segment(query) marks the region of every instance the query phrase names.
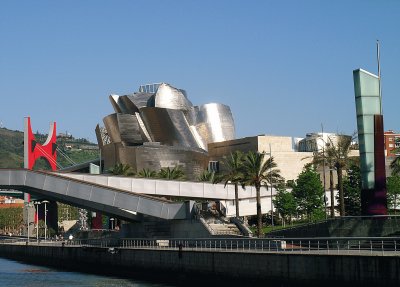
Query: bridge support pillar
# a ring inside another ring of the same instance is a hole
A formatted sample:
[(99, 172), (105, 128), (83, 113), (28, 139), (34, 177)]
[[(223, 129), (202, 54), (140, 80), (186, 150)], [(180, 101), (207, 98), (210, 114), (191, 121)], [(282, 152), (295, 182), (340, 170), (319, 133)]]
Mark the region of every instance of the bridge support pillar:
[[(47, 222), (47, 226), (48, 230), (52, 229), (57, 235), (58, 231), (58, 207), (57, 202), (53, 201), (52, 201), (48, 204), (47, 205), (47, 216), (46, 220)], [(50, 231), (49, 233), (48, 231), (48, 235), (51, 235)]]
[(26, 204), (25, 203), (23, 210), (23, 217), (24, 227), (23, 234), (21, 235), (32, 237), (36, 234), (35, 225), (35, 218), (36, 214), (35, 211), (35, 207), (30, 203)]

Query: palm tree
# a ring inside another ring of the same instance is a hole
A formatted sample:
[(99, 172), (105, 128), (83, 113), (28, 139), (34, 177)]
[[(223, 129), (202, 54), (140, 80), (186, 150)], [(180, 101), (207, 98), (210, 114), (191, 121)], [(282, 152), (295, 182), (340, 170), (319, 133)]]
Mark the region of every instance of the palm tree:
[(170, 167), (164, 168), (161, 169), (158, 174), (158, 177), (165, 179), (173, 180), (178, 179), (182, 179), (185, 177), (184, 172), (178, 167), (180, 166), (175, 166), (175, 167), (171, 169)]
[(343, 172), (347, 167), (349, 163), (349, 153), (352, 146), (353, 136), (342, 135), (338, 135), (338, 140), (336, 146), (329, 137), (329, 142), (327, 145), (326, 153), (328, 154), (328, 158), (332, 158), (337, 173), (338, 181), (340, 212), (340, 216), (345, 216), (344, 194), (343, 191)]
[(313, 158), (313, 164), (323, 166), (324, 164), (329, 167), (329, 180), (330, 184), (331, 204), (330, 211), (332, 219), (335, 213), (334, 202), (333, 170), (336, 169), (338, 180), (339, 198), (340, 212), (340, 216), (345, 216), (345, 210), (343, 188), (343, 171), (348, 167), (350, 158), (349, 157), (349, 153), (352, 147), (354, 136), (339, 134), (337, 137), (337, 143), (335, 144), (332, 139), (328, 136), (328, 142), (324, 143), (325, 145), (323, 151), (318, 151), (314, 153)]
[(220, 181), (218, 176), (215, 171), (204, 170), (197, 178), (197, 180), (201, 182), (205, 182), (216, 183)]
[(121, 163), (117, 164), (112, 168), (109, 169), (110, 172), (115, 175), (131, 176), (135, 174), (134, 173), (133, 168), (128, 164), (124, 164)]
[(140, 177), (145, 178), (155, 178), (156, 176), (156, 172), (146, 168), (144, 168), (140, 171), (139, 171), (137, 175)]
[[(314, 152), (312, 162), (314, 166), (321, 166), (324, 171), (324, 166), (326, 167), (327, 166), (329, 170), (329, 184), (331, 203), (330, 210), (330, 214), (331, 218), (334, 218), (335, 214), (334, 198), (335, 200), (334, 190), (333, 171), (335, 163), (334, 158), (335, 158), (333, 153), (331, 149), (327, 149), (324, 147), (322, 151), (320, 151)], [(329, 144), (324, 143), (325, 146), (329, 147)], [(324, 185), (324, 189), (325, 191), (325, 187)]]
[(244, 155), (243, 168), (244, 182), (249, 185), (253, 185), (256, 189), (257, 215), (257, 235), (260, 237), (262, 234), (262, 220), (261, 201), (260, 192), (261, 186), (270, 183), (272, 179), (275, 183), (282, 181), (282, 177), (280, 175), (280, 171), (276, 169), (277, 165), (274, 161), (273, 156), (264, 161), (265, 153), (260, 153), (251, 151)]
[(239, 218), (239, 208), (238, 189), (238, 185), (244, 181), (243, 170), (242, 172), (243, 164), (243, 153), (239, 151), (232, 152), (228, 157), (224, 157), (223, 165), (225, 166), (226, 171), (221, 177), (221, 181), (223, 181), (225, 186), (229, 183), (234, 183), (235, 193), (236, 216), (236, 218)]

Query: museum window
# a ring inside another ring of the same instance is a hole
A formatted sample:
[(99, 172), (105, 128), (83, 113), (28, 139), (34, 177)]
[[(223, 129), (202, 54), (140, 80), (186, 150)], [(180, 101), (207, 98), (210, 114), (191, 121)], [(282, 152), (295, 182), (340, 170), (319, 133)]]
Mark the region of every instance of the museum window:
[(217, 173), (218, 171), (219, 173), (219, 161), (209, 161), (208, 168), (208, 169), (211, 173), (212, 171)]

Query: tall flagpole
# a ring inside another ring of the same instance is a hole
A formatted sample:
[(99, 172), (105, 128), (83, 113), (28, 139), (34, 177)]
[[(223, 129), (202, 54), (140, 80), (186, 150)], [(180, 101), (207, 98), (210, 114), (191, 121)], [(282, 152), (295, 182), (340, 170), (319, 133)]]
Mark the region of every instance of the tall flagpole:
[(381, 76), (380, 59), (380, 44), (378, 39), (376, 43), (377, 49), (377, 57), (378, 73), (379, 91), (380, 106), (380, 110), (381, 116), (383, 112), (382, 109), (382, 95), (381, 80)]

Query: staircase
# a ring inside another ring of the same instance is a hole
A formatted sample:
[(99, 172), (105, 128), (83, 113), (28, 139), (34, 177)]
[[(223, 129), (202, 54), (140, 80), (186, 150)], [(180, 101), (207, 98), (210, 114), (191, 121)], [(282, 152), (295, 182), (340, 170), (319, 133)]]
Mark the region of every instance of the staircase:
[(219, 210), (212, 208), (207, 207), (207, 203), (204, 207), (203, 204), (198, 204), (196, 208), (196, 216), (208, 231), (211, 236), (244, 236), (240, 230), (235, 223), (229, 221), (224, 215), (224, 213)]
[(236, 227), (236, 225), (232, 223), (228, 223), (222, 222), (217, 223), (213, 222), (215, 223), (208, 223), (209, 226), (212, 232), (212, 235), (231, 235), (240, 236), (241, 234), (240, 230)]

